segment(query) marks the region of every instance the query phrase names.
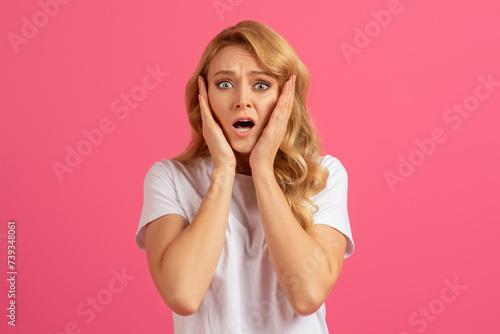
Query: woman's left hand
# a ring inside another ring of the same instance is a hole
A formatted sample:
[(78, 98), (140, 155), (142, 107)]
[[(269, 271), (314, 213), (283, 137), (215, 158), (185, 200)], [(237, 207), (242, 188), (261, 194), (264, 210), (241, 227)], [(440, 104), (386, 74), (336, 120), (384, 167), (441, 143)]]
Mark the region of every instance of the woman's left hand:
[(253, 174), (257, 169), (262, 170), (273, 171), (274, 161), (277, 152), (280, 146), (287, 128), (288, 121), (290, 117), (294, 101), (295, 87), (295, 74), (285, 83), (280, 97), (261, 136), (254, 147), (250, 155), (249, 162)]

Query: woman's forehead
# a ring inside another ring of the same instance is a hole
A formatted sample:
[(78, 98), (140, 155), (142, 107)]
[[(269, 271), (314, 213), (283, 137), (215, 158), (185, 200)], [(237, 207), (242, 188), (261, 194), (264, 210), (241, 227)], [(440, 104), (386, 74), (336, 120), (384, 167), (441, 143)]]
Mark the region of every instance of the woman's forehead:
[(228, 74), (232, 74), (227, 71), (231, 71), (237, 73), (244, 71), (249, 73), (252, 72), (266, 72), (264, 67), (255, 55), (242, 46), (234, 45), (221, 48), (210, 62), (208, 74), (213, 77), (217, 73)]

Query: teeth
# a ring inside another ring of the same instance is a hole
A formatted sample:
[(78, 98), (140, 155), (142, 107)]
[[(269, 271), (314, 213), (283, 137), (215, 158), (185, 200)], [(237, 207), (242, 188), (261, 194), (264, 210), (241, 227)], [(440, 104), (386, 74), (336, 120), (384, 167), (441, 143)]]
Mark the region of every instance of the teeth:
[[(237, 122), (250, 122), (250, 123), (253, 121), (249, 120), (240, 120)], [(237, 123), (236, 121), (235, 123)]]
[(252, 121), (250, 120), (241, 120), (239, 121), (234, 123), (233, 126), (236, 130), (242, 133), (244, 133), (250, 130), (253, 126), (254, 125)]

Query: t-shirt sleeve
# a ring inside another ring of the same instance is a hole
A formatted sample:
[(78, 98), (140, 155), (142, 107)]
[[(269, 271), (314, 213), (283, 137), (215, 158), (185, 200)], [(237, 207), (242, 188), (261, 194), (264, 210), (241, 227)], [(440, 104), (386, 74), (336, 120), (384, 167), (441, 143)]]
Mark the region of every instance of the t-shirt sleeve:
[(347, 172), (339, 160), (329, 155), (323, 157), (322, 163), (329, 171), (329, 175), (326, 188), (321, 192), (311, 198), (318, 206), (319, 210), (313, 214), (314, 224), (325, 224), (334, 228), (345, 235), (347, 243), (344, 258), (349, 257), (354, 251), (354, 246), (348, 214), (347, 201), (347, 195), (348, 181)]
[(172, 177), (171, 164), (167, 159), (160, 162), (156, 162), (147, 172), (144, 183), (144, 197), (143, 206), (140, 218), (138, 229), (136, 233), (136, 243), (141, 249), (145, 251), (145, 235), (146, 225), (150, 222), (158, 218), (168, 214), (179, 214), (188, 220), (187, 215), (180, 205), (178, 193)]

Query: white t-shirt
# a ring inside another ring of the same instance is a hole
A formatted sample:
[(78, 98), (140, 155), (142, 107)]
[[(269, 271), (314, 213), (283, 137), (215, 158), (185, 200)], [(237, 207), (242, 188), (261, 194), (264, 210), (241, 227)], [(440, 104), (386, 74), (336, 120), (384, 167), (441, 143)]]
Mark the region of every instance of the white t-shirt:
[[(235, 174), (228, 223), (222, 253), (211, 283), (197, 311), (189, 316), (180, 316), (173, 311), (174, 333), (193, 334), (214, 333), (218, 334), (231, 333), (281, 333), (285, 334), (328, 333), (325, 303), (316, 312), (308, 316), (300, 316), (293, 311), (280, 286), (270, 258), (265, 239), (252, 176), (241, 174)], [(147, 173), (144, 184), (144, 202), (136, 237), (136, 244), (145, 251), (145, 227), (149, 222), (168, 214), (177, 214), (183, 216), (189, 223), (193, 220), (210, 184), (210, 177), (213, 166), (212, 160), (209, 158), (200, 162), (198, 168), (186, 167), (175, 160), (165, 159), (154, 164)], [(330, 172), (326, 187), (322, 192), (311, 198), (319, 207), (319, 211), (314, 214), (314, 223), (332, 226), (347, 237), (345, 259), (353, 253), (354, 248), (347, 208), (347, 173), (339, 160), (327, 154), (319, 159)]]

